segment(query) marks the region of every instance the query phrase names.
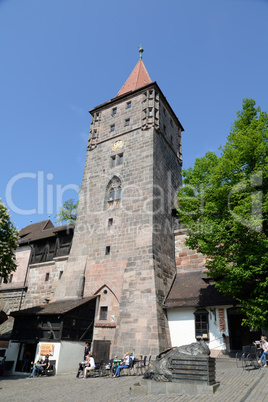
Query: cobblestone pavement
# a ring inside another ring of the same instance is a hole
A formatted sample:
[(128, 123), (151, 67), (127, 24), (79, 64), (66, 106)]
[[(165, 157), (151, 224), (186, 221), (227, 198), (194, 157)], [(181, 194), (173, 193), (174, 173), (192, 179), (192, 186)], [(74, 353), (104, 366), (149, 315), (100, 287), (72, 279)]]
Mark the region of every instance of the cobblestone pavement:
[(216, 376), (221, 385), (213, 396), (199, 395), (193, 396), (176, 394), (167, 396), (163, 395), (139, 396), (134, 397), (129, 395), (129, 388), (141, 380), (142, 376), (125, 376), (115, 379), (109, 377), (91, 378), (84, 380), (75, 378), (75, 374), (64, 374), (51, 377), (41, 377), (30, 379), (21, 376), (5, 377), (0, 377), (0, 401), (10, 402), (27, 401), (47, 401), (52, 399), (58, 401), (70, 401), (74, 402), (79, 401), (102, 401), (110, 399), (117, 401), (134, 401), (150, 402), (154, 401), (159, 402), (180, 401), (184, 402), (199, 401), (237, 401), (241, 402), (248, 401), (268, 401), (268, 368), (252, 369), (246, 371), (236, 367), (235, 359), (224, 358), (217, 359), (216, 368)]

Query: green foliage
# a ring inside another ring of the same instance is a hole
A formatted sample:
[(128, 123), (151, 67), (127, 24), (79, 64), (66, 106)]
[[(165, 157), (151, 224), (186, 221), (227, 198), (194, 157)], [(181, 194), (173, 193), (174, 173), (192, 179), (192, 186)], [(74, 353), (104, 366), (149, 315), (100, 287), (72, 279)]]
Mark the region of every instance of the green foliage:
[(10, 273), (16, 270), (15, 251), (17, 247), (18, 234), (17, 230), (13, 224), (11, 223), (9, 214), (4, 204), (0, 201), (0, 275), (3, 279), (6, 284)]
[(221, 154), (218, 158), (213, 152), (207, 152), (203, 158), (196, 159), (194, 167), (183, 171), (184, 181), (184, 186), (178, 193), (179, 212), (180, 220), (188, 229), (187, 245), (192, 249), (196, 249), (208, 257), (206, 265), (209, 270), (209, 275), (215, 280), (218, 290), (231, 295), (241, 306), (247, 317), (244, 323), (252, 327), (268, 329), (268, 230), (267, 226), (268, 208), (268, 115), (259, 108), (255, 108), (255, 101), (251, 99), (244, 99), (242, 111), (237, 112), (238, 119), (233, 124), (225, 146), (221, 148)]
[(63, 203), (63, 205), (59, 210), (56, 216), (58, 225), (62, 225), (64, 223), (70, 223), (75, 222), (77, 217), (78, 201), (76, 203), (74, 199), (69, 199)]

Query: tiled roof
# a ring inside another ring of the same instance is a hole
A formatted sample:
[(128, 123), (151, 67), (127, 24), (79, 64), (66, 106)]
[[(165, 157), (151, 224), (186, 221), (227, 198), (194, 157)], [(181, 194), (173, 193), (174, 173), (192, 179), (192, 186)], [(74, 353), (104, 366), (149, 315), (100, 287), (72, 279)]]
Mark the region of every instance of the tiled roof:
[(80, 299), (69, 300), (50, 303), (39, 306), (34, 307), (18, 311), (12, 312), (11, 315), (15, 317), (17, 316), (30, 315), (44, 315), (63, 314), (68, 312), (94, 299), (99, 296), (97, 296), (96, 295), (91, 297)]
[(206, 279), (206, 269), (193, 269), (191, 270), (177, 273), (174, 283), (172, 285), (168, 295), (165, 301), (165, 308), (188, 307), (201, 307), (219, 305), (226, 305), (235, 303), (230, 296), (226, 296), (215, 289), (215, 285), (209, 283)]
[(20, 230), (19, 235), (19, 243), (29, 242), (30, 241), (42, 239), (55, 236), (57, 232), (66, 230), (74, 227), (74, 224), (63, 225), (56, 228), (50, 220), (45, 220), (47, 221), (36, 222), (38, 223), (31, 224)]
[(144, 64), (142, 60), (139, 60), (128, 79), (118, 93), (117, 96), (119, 96), (139, 88), (152, 82), (150, 77)]

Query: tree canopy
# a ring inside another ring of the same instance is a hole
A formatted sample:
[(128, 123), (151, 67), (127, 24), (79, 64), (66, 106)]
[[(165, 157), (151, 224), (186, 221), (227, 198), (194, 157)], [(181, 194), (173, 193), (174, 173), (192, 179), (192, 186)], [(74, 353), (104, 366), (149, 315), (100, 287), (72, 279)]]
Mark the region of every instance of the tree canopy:
[(56, 216), (57, 220), (57, 224), (62, 225), (60, 224), (66, 223), (70, 223), (75, 222), (77, 217), (78, 201), (74, 202), (76, 201), (73, 199), (69, 199), (63, 203), (63, 205), (59, 210)]
[(18, 234), (17, 230), (10, 220), (9, 214), (4, 204), (0, 201), (0, 275), (5, 283), (7, 283), (9, 274), (16, 270), (15, 251), (17, 247)]
[(179, 213), (180, 220), (188, 229), (188, 237), (186, 243), (191, 249), (196, 249), (207, 257), (206, 267), (209, 271), (209, 276), (213, 278), (219, 291), (232, 295), (247, 317), (243, 322), (251, 327), (268, 329), (268, 230), (267, 226), (268, 202), (268, 115), (255, 105), (255, 101), (251, 99), (243, 99), (242, 110), (237, 113), (237, 119), (233, 124), (225, 146), (221, 148), (220, 156), (208, 151), (203, 158), (196, 159), (194, 167), (183, 171), (184, 185), (178, 193)]

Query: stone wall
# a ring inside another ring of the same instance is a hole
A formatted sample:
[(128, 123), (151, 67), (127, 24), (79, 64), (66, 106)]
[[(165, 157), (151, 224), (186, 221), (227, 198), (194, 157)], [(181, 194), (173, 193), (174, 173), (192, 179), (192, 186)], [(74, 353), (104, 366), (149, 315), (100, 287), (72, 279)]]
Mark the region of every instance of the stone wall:
[(185, 229), (175, 230), (175, 257), (177, 270), (187, 270), (195, 268), (204, 268), (206, 259), (203, 254), (199, 253), (195, 250), (191, 250), (188, 246), (185, 245), (185, 241), (187, 236), (187, 232)]

